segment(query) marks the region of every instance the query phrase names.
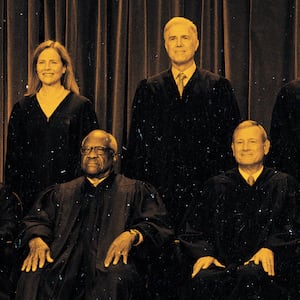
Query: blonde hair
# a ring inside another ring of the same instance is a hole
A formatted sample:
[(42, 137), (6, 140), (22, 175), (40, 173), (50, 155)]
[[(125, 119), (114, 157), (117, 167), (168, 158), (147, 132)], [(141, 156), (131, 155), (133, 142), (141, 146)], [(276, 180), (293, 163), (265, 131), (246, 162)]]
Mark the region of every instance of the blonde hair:
[(166, 36), (169, 29), (173, 26), (177, 24), (184, 24), (189, 26), (194, 34), (196, 39), (198, 39), (198, 37), (197, 26), (190, 20), (186, 18), (182, 17), (174, 17), (168, 21), (165, 25), (164, 30), (164, 40), (166, 40)]
[(66, 71), (61, 78), (61, 82), (64, 87), (69, 90), (75, 93), (75, 94), (79, 94), (79, 88), (76, 82), (73, 70), (71, 58), (66, 49), (62, 44), (56, 41), (48, 40), (43, 42), (36, 47), (33, 54), (31, 66), (29, 71), (28, 86), (28, 90), (26, 94), (27, 96), (31, 96), (37, 93), (41, 87), (43, 85), (38, 77), (36, 66), (39, 56), (45, 49), (51, 48), (57, 51), (61, 59), (63, 65), (66, 69)]

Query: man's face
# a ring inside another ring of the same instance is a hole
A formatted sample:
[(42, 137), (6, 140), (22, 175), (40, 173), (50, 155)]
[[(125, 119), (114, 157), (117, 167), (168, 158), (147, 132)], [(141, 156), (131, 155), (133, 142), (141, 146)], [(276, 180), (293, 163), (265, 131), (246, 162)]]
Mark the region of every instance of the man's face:
[(85, 174), (91, 177), (96, 177), (105, 175), (105, 176), (109, 174), (111, 170), (113, 164), (114, 156), (111, 150), (105, 147), (104, 139), (97, 136), (90, 135), (85, 141), (82, 146), (81, 153), (82, 157), (81, 158), (81, 167)]
[(233, 154), (237, 162), (241, 166), (259, 166), (263, 164), (263, 160), (264, 156), (268, 154), (270, 146), (269, 140), (263, 141), (262, 131), (260, 130), (258, 126), (253, 126), (249, 127), (240, 129), (235, 132), (234, 139), (232, 144), (232, 148)]
[(178, 66), (184, 66), (189, 67), (194, 61), (194, 56), (199, 44), (199, 42), (196, 36), (188, 25), (184, 24), (175, 24), (166, 32), (165, 41), (165, 47), (169, 57), (173, 65)]

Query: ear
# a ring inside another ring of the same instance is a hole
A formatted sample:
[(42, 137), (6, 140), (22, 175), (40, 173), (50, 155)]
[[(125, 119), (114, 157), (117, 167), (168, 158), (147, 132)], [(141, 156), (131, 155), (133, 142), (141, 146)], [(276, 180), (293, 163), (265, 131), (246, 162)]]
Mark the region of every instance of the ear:
[(195, 51), (196, 52), (199, 46), (199, 40), (197, 38), (196, 42)]
[(268, 138), (264, 143), (264, 153), (266, 156), (269, 152), (270, 148), (270, 142)]
[(66, 72), (67, 67), (65, 66), (64, 65), (62, 73), (65, 74)]
[(231, 147), (233, 155), (234, 158), (235, 156), (234, 146), (233, 143), (231, 143)]

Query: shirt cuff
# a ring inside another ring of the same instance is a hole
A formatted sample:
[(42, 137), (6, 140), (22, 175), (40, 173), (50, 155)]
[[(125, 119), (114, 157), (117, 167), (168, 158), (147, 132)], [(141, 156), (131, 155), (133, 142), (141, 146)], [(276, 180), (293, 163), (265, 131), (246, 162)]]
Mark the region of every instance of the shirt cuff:
[(144, 239), (142, 233), (136, 229), (130, 229), (129, 231), (130, 233), (135, 235), (136, 237), (135, 241), (134, 242), (133, 246), (137, 246), (142, 243)]

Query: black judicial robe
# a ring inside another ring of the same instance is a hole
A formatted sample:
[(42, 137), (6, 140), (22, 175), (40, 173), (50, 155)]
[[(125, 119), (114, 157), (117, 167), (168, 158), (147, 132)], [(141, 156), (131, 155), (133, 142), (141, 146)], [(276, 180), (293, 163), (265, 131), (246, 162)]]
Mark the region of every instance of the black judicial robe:
[(196, 259), (203, 256), (215, 256), (219, 261), (227, 266), (232, 264), (238, 266), (248, 260), (262, 247), (269, 248), (274, 252), (276, 273), (289, 259), (292, 266), (296, 261), (291, 258), (295, 258), (296, 248), (300, 241), (299, 232), (300, 219), (299, 214), (299, 205), (300, 191), (298, 182), (292, 177), (288, 175), (266, 167), (252, 187), (247, 184), (237, 169), (233, 169), (221, 175), (214, 177), (207, 181), (199, 198), (191, 210), (188, 218), (190, 233), (181, 237), (190, 256)]
[(5, 170), (5, 180), (7, 185), (10, 185), (13, 191), (18, 193), (24, 204), (24, 212), (26, 213), (31, 206), (38, 192), (55, 183), (65, 182), (75, 178), (81, 175), (80, 166), (80, 147), (82, 139), (92, 130), (98, 128), (98, 121), (91, 102), (86, 98), (71, 92), (60, 104), (48, 120), (41, 109), (35, 96), (29, 97), (25, 97), (14, 105), (10, 118), (8, 130), (6, 163)]
[(266, 164), (286, 173), (293, 175), (300, 182), (300, 80), (298, 79), (290, 82), (283, 86), (277, 96), (273, 110), (270, 131), (271, 147), (270, 152), (266, 160)]
[[(173, 233), (166, 223), (166, 211), (155, 189), (149, 184), (127, 178), (122, 175), (111, 174), (107, 179), (95, 188), (82, 176), (70, 182), (57, 185), (46, 190), (34, 206), (30, 213), (24, 220), (25, 232), (23, 241), (26, 245), (31, 238), (39, 236), (49, 244), (54, 263), (46, 265), (38, 278), (31, 272), (21, 274), (21, 281), (28, 280), (27, 286), (38, 287), (23, 291), (17, 290), (18, 299), (37, 299), (37, 293), (48, 299), (57, 293), (63, 281), (70, 276), (65, 270), (72, 270), (79, 273), (80, 264), (77, 268), (68, 264), (79, 264), (77, 250), (82, 246), (85, 259), (84, 264), (89, 266), (91, 275), (97, 269), (103, 272), (108, 272), (103, 263), (108, 249), (113, 240), (120, 234), (130, 228), (136, 228), (144, 235), (144, 242), (137, 249), (149, 250), (150, 252), (163, 244)], [(47, 294), (44, 281), (53, 286), (47, 291), (54, 294)], [(41, 281), (40, 287), (36, 279)]]
[(14, 248), (12, 243), (16, 237), (18, 227), (21, 217), (19, 205), (18, 200), (15, 196), (7, 187), (0, 184), (0, 299), (3, 300), (7, 299), (10, 300), (14, 292), (13, 284), (10, 280), (10, 273), (12, 268), (15, 263), (15, 255)]
[(234, 166), (230, 149), (230, 141), (233, 130), (239, 122), (240, 115), (237, 103), (231, 86), (228, 80), (209, 71), (197, 69), (185, 87), (181, 100), (170, 69), (141, 82), (137, 88), (133, 103), (132, 119), (128, 145), (124, 155), (123, 171), (127, 176), (147, 181), (154, 185), (160, 192), (166, 204), (167, 208), (177, 225), (182, 220), (182, 215), (193, 197), (188, 187), (197, 184), (202, 183), (210, 177), (217, 174), (222, 170), (226, 170)]

